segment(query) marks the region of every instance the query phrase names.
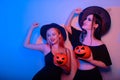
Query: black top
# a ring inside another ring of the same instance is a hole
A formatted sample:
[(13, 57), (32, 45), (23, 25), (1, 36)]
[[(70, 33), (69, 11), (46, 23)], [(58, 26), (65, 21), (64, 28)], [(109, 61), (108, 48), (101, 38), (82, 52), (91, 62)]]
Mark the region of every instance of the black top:
[(46, 66), (50, 66), (54, 65), (53, 60), (53, 55), (51, 51), (46, 55), (45, 56), (45, 64)]
[(51, 51), (45, 56), (45, 66), (34, 76), (32, 80), (61, 80), (61, 75), (63, 70), (59, 67), (54, 65), (53, 60), (53, 55)]
[(53, 59), (54, 56), (51, 51), (45, 56), (45, 67), (50, 67), (50, 68), (55, 70), (59, 72), (57, 73), (62, 73), (62, 69), (59, 67), (55, 65), (54, 66)]
[[(98, 60), (100, 60), (104, 62), (107, 66), (112, 65), (112, 64), (109, 53), (105, 44), (101, 44), (103, 45), (93, 46), (88, 46), (91, 50), (92, 51), (93, 59)], [(76, 28), (71, 27), (72, 33), (73, 34), (68, 33), (69, 37), (69, 39), (73, 47), (73, 50), (76, 46), (80, 45), (84, 45), (80, 42), (80, 38), (79, 37), (81, 33), (81, 31), (74, 29)], [(87, 45), (86, 44), (86, 46), (87, 46)]]

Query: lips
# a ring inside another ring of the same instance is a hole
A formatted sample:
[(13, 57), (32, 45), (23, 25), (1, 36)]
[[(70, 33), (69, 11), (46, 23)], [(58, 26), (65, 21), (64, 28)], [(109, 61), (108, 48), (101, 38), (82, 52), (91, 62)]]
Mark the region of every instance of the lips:
[(50, 43), (53, 44), (55, 40), (56, 39), (50, 39)]
[(82, 54), (76, 54), (76, 56), (81, 57), (82, 57), (86, 54), (84, 53)]
[(64, 62), (62, 61), (57, 61), (58, 64), (62, 64)]
[(53, 39), (50, 39), (51, 42), (54, 42), (55, 39), (51, 38)]

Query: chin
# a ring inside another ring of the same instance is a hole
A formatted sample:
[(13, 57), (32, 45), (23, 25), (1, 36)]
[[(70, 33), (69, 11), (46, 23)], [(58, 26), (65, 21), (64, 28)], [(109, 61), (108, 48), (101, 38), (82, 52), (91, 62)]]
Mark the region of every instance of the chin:
[(56, 43), (52, 42), (49, 44), (53, 45)]

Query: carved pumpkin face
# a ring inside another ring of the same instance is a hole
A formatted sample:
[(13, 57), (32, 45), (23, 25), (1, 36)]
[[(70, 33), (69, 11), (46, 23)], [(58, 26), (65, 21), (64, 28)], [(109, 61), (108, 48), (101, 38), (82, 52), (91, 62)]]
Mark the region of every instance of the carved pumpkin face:
[(87, 46), (77, 46), (76, 48), (75, 46), (74, 53), (75, 53), (77, 57), (85, 58), (85, 59), (90, 57), (91, 55), (91, 51), (89, 47)]
[(67, 63), (67, 59), (68, 59), (67, 55), (63, 53), (58, 53), (54, 55), (54, 63), (60, 65), (65, 65)]

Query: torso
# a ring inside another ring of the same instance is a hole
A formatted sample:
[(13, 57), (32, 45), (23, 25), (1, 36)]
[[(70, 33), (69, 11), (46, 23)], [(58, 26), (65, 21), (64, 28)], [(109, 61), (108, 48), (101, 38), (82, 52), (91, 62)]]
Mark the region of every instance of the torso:
[(50, 48), (50, 46), (46, 44), (44, 48), (44, 52), (43, 50), (44, 55), (46, 55), (50, 53), (48, 52), (52, 52), (53, 56), (54, 55), (57, 53), (65, 53), (65, 48), (55, 48), (57, 49), (53, 48)]
[(49, 45), (47, 43), (44, 47), (44, 51), (43, 52), (45, 56), (50, 53), (51, 50)]
[[(96, 67), (96, 66), (90, 63), (83, 60), (79, 60), (80, 65), (79, 68), (81, 70), (90, 70)], [(103, 44), (103, 42), (99, 40), (94, 39), (93, 38), (92, 43), (88, 43), (88, 40), (87, 43), (85, 39), (85, 42), (84, 40), (82, 44), (85, 45), (90, 46), (88, 47), (92, 47), (99, 46)]]
[[(96, 67), (96, 66), (90, 63), (83, 60), (79, 60), (80, 64), (79, 69), (82, 70), (90, 70)], [(90, 47), (94, 47), (99, 46), (104, 44), (102, 43), (104, 42), (100, 41), (96, 40), (98, 41), (92, 41), (94, 42), (90, 45), (85, 43), (82, 44), (89, 46)]]
[[(94, 38), (94, 42), (93, 40), (91, 45), (91, 43), (87, 43), (91, 41), (87, 41), (89, 40), (87, 38), (85, 42), (84, 40), (81, 44), (80, 40), (80, 36), (81, 32), (77, 30), (72, 27), (71, 26), (72, 31), (72, 35), (71, 33), (68, 33), (69, 39), (73, 47), (74, 50), (76, 48), (74, 47), (81, 45), (85, 45), (89, 47), (91, 48), (89, 49), (91, 49), (93, 53), (92, 52), (93, 58), (93, 59), (97, 60), (101, 60), (102, 61), (107, 65), (111, 65), (112, 64), (110, 58), (106, 47), (102, 41), (100, 40), (95, 40)], [(82, 60), (79, 59), (78, 62), (79, 60), (78, 65), (79, 63), (78, 68), (80, 70), (92, 70), (94, 67), (94, 70), (96, 66), (86, 61)], [(104, 49), (104, 53), (103, 51)]]
[(81, 60), (79, 60), (79, 62), (80, 66), (78, 68), (81, 70), (90, 70), (94, 68), (95, 68), (95, 66), (85, 61)]

